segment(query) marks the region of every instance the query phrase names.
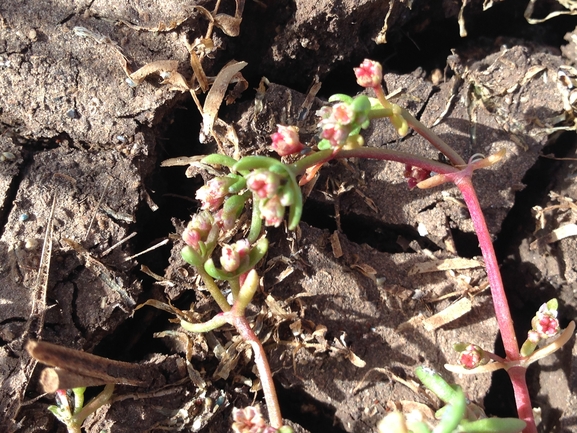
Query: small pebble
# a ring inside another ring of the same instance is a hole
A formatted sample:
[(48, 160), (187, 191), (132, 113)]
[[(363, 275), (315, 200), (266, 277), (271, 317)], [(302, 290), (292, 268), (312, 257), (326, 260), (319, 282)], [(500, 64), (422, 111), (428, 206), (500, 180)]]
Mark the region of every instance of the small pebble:
[(75, 109), (71, 109), (66, 112), (66, 116), (72, 119), (77, 119), (80, 117), (78, 111)]
[(19, 216), (19, 220), (23, 222), (28, 220), (29, 219), (29, 215), (25, 213), (23, 213)]
[(17, 158), (16, 157), (13, 153), (9, 152), (2, 152), (2, 153), (0, 156), (0, 161), (3, 162), (7, 160), (12, 161), (13, 161)]
[(25, 240), (24, 247), (27, 250), (31, 250), (36, 249), (39, 243), (37, 239), (33, 238), (29, 238)]

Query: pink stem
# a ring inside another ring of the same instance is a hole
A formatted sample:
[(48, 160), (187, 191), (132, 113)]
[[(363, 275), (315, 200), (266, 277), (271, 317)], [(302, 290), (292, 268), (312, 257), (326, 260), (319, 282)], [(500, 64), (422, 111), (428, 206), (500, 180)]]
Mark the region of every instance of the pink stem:
[(494, 249), (491, 237), (489, 232), (471, 180), (471, 174), (466, 169), (456, 175), (448, 174), (447, 177), (453, 181), (460, 190), (466, 203), (477, 235), (484, 260), (491, 291), (496, 316), (499, 328), (501, 333), (506, 354), (507, 361), (516, 361), (520, 359), (519, 348), (513, 325), (513, 321), (511, 316)]
[[(470, 165), (461, 171), (449, 166), (439, 167), (439, 163), (410, 155), (373, 148), (361, 148), (349, 151), (343, 151), (336, 155), (337, 158), (350, 157), (359, 157), (391, 160), (434, 171), (445, 175), (447, 179), (455, 183), (461, 192), (469, 210), (484, 260), (491, 291), (496, 317), (501, 334), (506, 354), (506, 361), (518, 361), (521, 357), (505, 292), (491, 237), (474, 188), (471, 179), (473, 169)], [(513, 385), (519, 417), (528, 424), (523, 433), (537, 433), (531, 407), (530, 398), (525, 378), (525, 367), (513, 367), (508, 370)]]
[(526, 427), (523, 431), (523, 433), (537, 433), (528, 389), (526, 381), (526, 368), (516, 366), (508, 369), (508, 373), (513, 386), (517, 409), (519, 418), (527, 423)]
[[(490, 285), (495, 312), (508, 361), (518, 361), (521, 357), (518, 344), (514, 330), (513, 323), (493, 246), (491, 237), (487, 228), (485, 219), (472, 183), (470, 169), (468, 168), (457, 175), (446, 175), (453, 180), (460, 190), (469, 210), (484, 259), (488, 278)], [(519, 419), (526, 421), (527, 426), (522, 433), (537, 433), (533, 415), (530, 398), (525, 376), (526, 367), (510, 367), (508, 371), (513, 387)]]
[(254, 333), (246, 317), (242, 316), (233, 315), (231, 322), (241, 337), (251, 345), (254, 353), (255, 363), (259, 372), (260, 379), (266, 403), (271, 426), (278, 429), (283, 426), (282, 418), (277, 396), (270, 369), (263, 346), (258, 338)]

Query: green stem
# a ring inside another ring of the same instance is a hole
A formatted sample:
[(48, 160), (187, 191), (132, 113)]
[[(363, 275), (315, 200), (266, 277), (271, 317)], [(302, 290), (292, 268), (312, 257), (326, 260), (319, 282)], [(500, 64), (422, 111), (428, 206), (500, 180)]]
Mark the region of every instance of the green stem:
[(426, 139), (436, 148), (440, 151), (455, 165), (459, 165), (463, 166), (467, 163), (447, 144), (436, 134), (430, 129), (424, 125), (407, 111), (407, 110), (401, 107), (401, 113), (403, 117), (412, 128), (415, 131)]
[(228, 280), (231, 290), (233, 298), (234, 303), (235, 302), (237, 301), (240, 288), (240, 285), (239, 278), (235, 278)]
[(83, 407), (84, 405), (84, 394), (86, 390), (86, 387), (79, 387), (73, 389), (74, 399), (74, 407), (73, 414), (75, 415), (79, 413)]
[(231, 308), (223, 294), (218, 286), (206, 271), (201, 267), (197, 267), (196, 269), (198, 273), (201, 277), (206, 287), (210, 293), (221, 309), (221, 310), (225, 312), (230, 310)]
[(326, 162), (333, 159), (333, 152), (332, 148), (327, 150), (319, 151), (311, 154), (294, 163), (290, 166), (294, 172), (296, 176), (304, 173), (307, 168), (314, 166), (318, 164)]
[[(81, 431), (80, 428), (85, 419), (101, 407), (109, 402), (112, 396), (115, 386), (114, 384), (107, 384), (102, 392), (93, 399), (85, 406), (83, 407), (81, 411), (72, 417), (70, 421), (71, 426), (78, 428), (72, 431), (76, 433)], [(69, 427), (69, 432), (71, 431)]]
[[(457, 153), (436, 134), (430, 129), (424, 125), (408, 112), (405, 108), (399, 107), (401, 110), (401, 115), (407, 122), (409, 126), (419, 134), (429, 141), (432, 145), (444, 154), (455, 165), (465, 165), (466, 163)], [(375, 93), (379, 101), (385, 109), (392, 107), (392, 104), (387, 100), (382, 87), (380, 86), (374, 88)]]

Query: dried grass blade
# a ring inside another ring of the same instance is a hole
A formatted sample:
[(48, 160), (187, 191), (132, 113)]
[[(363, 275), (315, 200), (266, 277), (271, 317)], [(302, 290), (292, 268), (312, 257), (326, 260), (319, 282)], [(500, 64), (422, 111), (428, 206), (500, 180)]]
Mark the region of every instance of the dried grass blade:
[(35, 285), (30, 316), (27, 326), (28, 334), (38, 339), (44, 325), (46, 306), (46, 295), (49, 277), (50, 263), (53, 244), (52, 242), (53, 226), (53, 221), (56, 202), (56, 195), (54, 195), (49, 216), (47, 223), (47, 227), (42, 250), (37, 279)]
[(206, 136), (211, 135), (217, 116), (219, 108), (224, 98), (226, 90), (234, 75), (244, 68), (248, 64), (242, 60), (241, 62), (230, 63), (221, 70), (217, 76), (210, 90), (207, 95), (203, 109), (203, 131)]

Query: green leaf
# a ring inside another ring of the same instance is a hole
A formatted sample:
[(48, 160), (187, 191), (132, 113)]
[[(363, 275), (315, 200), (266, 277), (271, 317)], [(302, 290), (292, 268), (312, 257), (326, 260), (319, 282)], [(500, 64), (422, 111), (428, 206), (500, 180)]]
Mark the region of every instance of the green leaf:
[(520, 433), (526, 426), (526, 422), (516, 418), (487, 418), (470, 422), (464, 420), (457, 430), (458, 432), (469, 433)]
[(220, 165), (228, 167), (231, 167), (238, 162), (229, 156), (218, 154), (211, 154), (202, 159), (201, 162), (206, 164), (213, 165)]
[(237, 180), (236, 181), (236, 182), (231, 185), (228, 189), (228, 193), (232, 194), (236, 194), (242, 190), (246, 188), (246, 180), (243, 176), (235, 175), (231, 175), (229, 176)]
[(445, 403), (450, 403), (455, 396), (455, 390), (434, 370), (420, 365), (415, 371), (416, 375), (426, 388), (430, 390), (441, 399)]
[(341, 102), (350, 103), (354, 100), (353, 99), (351, 96), (344, 94), (335, 94), (331, 96), (330, 96), (328, 100), (330, 102), (334, 102), (338, 101)]
[(233, 195), (225, 200), (223, 207), (223, 215), (228, 215), (234, 212), (234, 214), (238, 217), (242, 211), (244, 207), (247, 198), (242, 195)]
[(261, 156), (246, 156), (232, 166), (232, 170), (238, 172), (248, 171), (257, 169), (261, 168), (268, 169), (273, 165), (277, 165), (282, 164), (279, 160), (269, 157)]
[(329, 150), (333, 147), (332, 146), (329, 140), (325, 139), (322, 139), (318, 144), (317, 146), (319, 150)]
[(431, 431), (428, 426), (424, 422), (418, 421), (411, 423), (408, 426), (411, 432), (414, 433), (431, 433)]
[(355, 113), (364, 113), (368, 112), (371, 108), (371, 103), (369, 99), (366, 95), (359, 95), (353, 99), (351, 103), (351, 107)]
[(193, 266), (202, 268), (204, 264), (204, 260), (191, 246), (187, 245), (181, 251), (181, 255), (184, 260), (188, 263)]
[(461, 387), (454, 391), (454, 394), (449, 405), (445, 407), (441, 420), (432, 433), (453, 433), (464, 417), (466, 409), (466, 399)]
[(199, 323), (191, 323), (187, 321), (181, 319), (180, 323), (181, 327), (190, 332), (199, 333), (203, 333), (211, 331), (217, 329), (227, 323), (226, 315), (222, 313), (215, 316), (207, 322)]

